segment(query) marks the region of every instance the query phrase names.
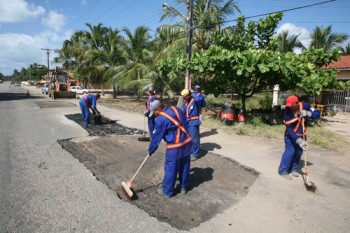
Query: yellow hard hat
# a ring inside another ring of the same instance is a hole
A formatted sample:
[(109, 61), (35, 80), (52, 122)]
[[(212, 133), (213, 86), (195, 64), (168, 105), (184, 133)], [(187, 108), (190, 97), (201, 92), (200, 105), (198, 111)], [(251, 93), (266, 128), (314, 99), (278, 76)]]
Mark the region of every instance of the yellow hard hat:
[(187, 89), (183, 89), (185, 90), (182, 90), (181, 95), (183, 97), (185, 97), (189, 95), (190, 93), (191, 92)]

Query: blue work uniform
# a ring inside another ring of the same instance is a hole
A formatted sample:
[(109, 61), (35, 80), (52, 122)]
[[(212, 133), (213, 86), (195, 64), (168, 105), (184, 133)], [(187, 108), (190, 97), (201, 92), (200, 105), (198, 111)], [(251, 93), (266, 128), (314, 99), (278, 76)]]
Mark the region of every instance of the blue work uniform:
[[(312, 119), (320, 119), (320, 113), (313, 108), (306, 102), (299, 102), (299, 112), (294, 115), (291, 109), (287, 107), (284, 113), (284, 124), (286, 125), (286, 129), (284, 138), (285, 144), (285, 150), (282, 157), (278, 171), (279, 175), (285, 175), (291, 172), (296, 172), (303, 152), (303, 150), (296, 142), (297, 139), (302, 138), (306, 138), (306, 132), (308, 117), (305, 117), (305, 124), (303, 128), (302, 123), (302, 119), (299, 113), (303, 110), (310, 111)], [(302, 131), (304, 127), (304, 132)]]
[(179, 107), (172, 106), (164, 109), (156, 119), (154, 132), (148, 150), (149, 153), (154, 153), (157, 149), (159, 144), (163, 139), (166, 143), (166, 149), (164, 169), (164, 177), (162, 187), (163, 194), (170, 197), (174, 194), (174, 187), (176, 182), (177, 174), (179, 175), (179, 180), (181, 188), (187, 189), (190, 169), (190, 157), (192, 142), (187, 130), (186, 121), (186, 117)]
[(201, 113), (201, 109), (206, 106), (206, 103), (204, 95), (199, 92), (195, 93), (192, 93), (191, 97), (192, 96), (194, 98), (198, 105), (200, 113)]
[[(146, 117), (148, 118), (148, 126), (150, 137), (154, 136), (153, 135), (153, 133), (155, 125), (155, 116), (154, 114), (151, 116)], [(154, 100), (158, 100), (157, 99), (156, 95), (149, 95), (146, 105), (146, 107), (149, 114), (150, 110), (150, 105)]]
[(188, 103), (185, 99), (182, 106), (182, 110), (185, 114), (187, 121), (188, 131), (192, 139), (192, 156), (196, 158), (198, 158), (200, 147), (200, 126), (201, 122), (199, 117), (200, 111), (198, 104), (195, 98), (192, 97), (190, 101)]
[(92, 94), (84, 94), (79, 101), (79, 104), (81, 111), (84, 124), (85, 128), (89, 123), (90, 125), (90, 113), (89, 108), (96, 110), (96, 103), (97, 99), (96, 95)]

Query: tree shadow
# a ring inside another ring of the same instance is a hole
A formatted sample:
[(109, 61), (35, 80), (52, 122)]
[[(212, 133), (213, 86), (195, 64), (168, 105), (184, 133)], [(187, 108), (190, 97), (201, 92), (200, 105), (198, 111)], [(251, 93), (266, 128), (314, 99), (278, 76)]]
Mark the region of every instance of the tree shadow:
[(14, 100), (31, 99), (41, 99), (45, 97), (37, 96), (27, 96), (27, 94), (25, 93), (0, 93), (0, 101), (10, 101)]
[[(201, 143), (201, 145), (200, 145), (202, 149), (200, 150), (200, 154), (199, 156), (201, 157), (205, 156), (205, 154), (209, 151), (214, 151), (214, 149), (220, 149), (222, 148), (219, 144), (215, 143), (211, 143), (207, 142), (205, 143)], [(201, 151), (206, 151), (206, 153), (205, 153)], [(202, 154), (204, 155), (201, 156), (201, 154)]]
[(211, 131), (207, 131), (200, 133), (200, 137), (202, 138), (203, 137), (212, 136), (210, 135), (218, 134), (218, 132), (216, 128), (214, 129), (209, 130)]
[[(299, 166), (298, 164), (298, 169), (304, 168), (305, 166), (305, 160), (304, 159), (300, 159)], [(311, 162), (307, 161), (307, 166), (312, 166), (315, 165)]]

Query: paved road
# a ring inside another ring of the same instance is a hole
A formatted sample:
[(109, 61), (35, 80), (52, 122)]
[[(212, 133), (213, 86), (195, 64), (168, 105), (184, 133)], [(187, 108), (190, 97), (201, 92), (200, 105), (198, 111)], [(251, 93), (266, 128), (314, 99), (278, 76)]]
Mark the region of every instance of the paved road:
[(27, 233), (50, 232), (177, 232), (168, 225), (159, 222), (134, 206), (128, 204), (118, 199), (116, 195), (104, 185), (96, 180), (91, 172), (58, 145), (57, 139), (69, 138), (88, 134), (81, 127), (65, 118), (63, 114), (74, 113), (79, 111), (77, 106), (40, 109), (34, 101), (44, 101), (51, 100), (41, 94), (39, 89), (29, 86), (30, 96), (26, 96), (26, 88), (11, 86), (10, 89), (8, 83), (1, 83), (0, 88), (0, 127), (1, 131), (0, 138), (0, 232), (23, 232)]
[[(64, 117), (64, 114), (79, 113), (78, 107), (39, 109), (35, 101), (44, 100), (39, 90), (30, 87), (31, 98), (25, 96), (25, 89), (17, 87), (8, 91), (8, 86), (1, 84), (0, 89), (0, 116), (1, 120), (0, 149), (0, 205), (0, 232), (177, 232), (167, 224), (160, 222), (133, 206), (121, 201), (101, 183), (97, 181), (85, 167), (57, 145), (57, 139), (74, 137), (87, 134), (84, 130)], [(201, 129), (207, 135), (202, 138), (202, 148), (233, 159), (245, 166), (253, 168), (261, 174), (242, 201), (190, 231), (203, 233), (210, 232), (260, 232), (323, 232), (346, 233), (350, 228), (350, 152), (343, 153), (326, 150), (311, 146), (308, 152), (310, 179), (318, 186), (316, 193), (306, 191), (301, 177), (288, 181), (277, 175), (277, 170), (284, 147), (282, 139), (270, 141), (259, 138), (251, 138), (220, 132), (216, 134), (207, 129)], [(142, 116), (99, 106), (103, 115), (129, 127), (143, 128)], [(66, 100), (66, 102), (76, 104), (78, 100)]]

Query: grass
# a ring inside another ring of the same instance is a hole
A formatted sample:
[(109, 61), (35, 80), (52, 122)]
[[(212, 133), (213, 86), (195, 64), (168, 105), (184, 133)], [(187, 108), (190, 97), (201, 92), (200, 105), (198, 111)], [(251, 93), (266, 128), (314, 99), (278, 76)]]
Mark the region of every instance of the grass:
[[(277, 125), (273, 126), (264, 124), (262, 122), (258, 123), (244, 124), (236, 123), (232, 126), (228, 126), (224, 124), (220, 121), (216, 119), (210, 118), (204, 118), (202, 126), (209, 128), (215, 128), (220, 129), (228, 133), (234, 133), (240, 135), (250, 136), (255, 137), (261, 137), (269, 139), (282, 139), (285, 131), (285, 125)], [(346, 137), (342, 135), (328, 130), (323, 127), (324, 123), (321, 123), (321, 125), (309, 127), (307, 132), (308, 138), (309, 143), (326, 149), (345, 152), (349, 151), (350, 147), (350, 140)]]

